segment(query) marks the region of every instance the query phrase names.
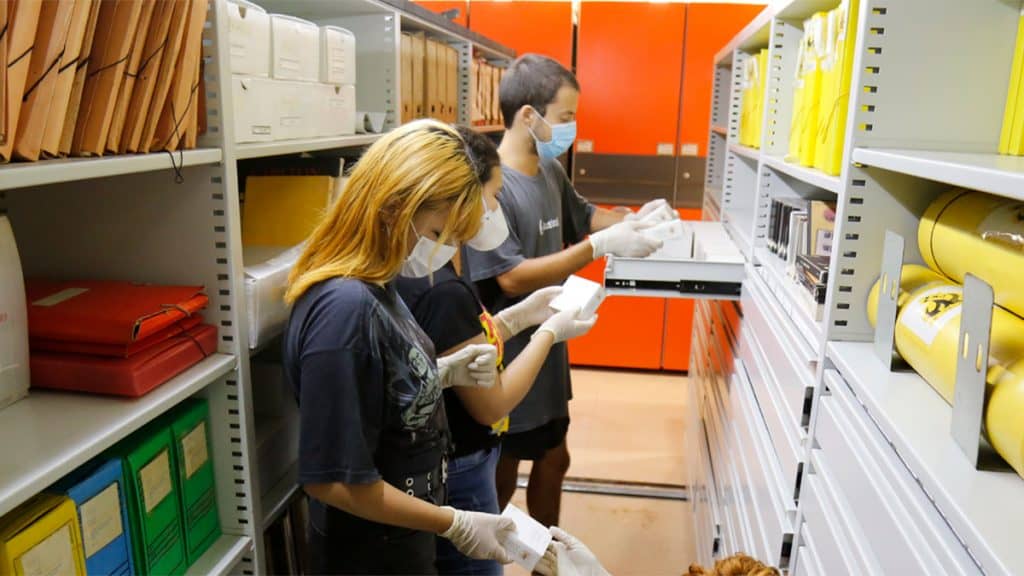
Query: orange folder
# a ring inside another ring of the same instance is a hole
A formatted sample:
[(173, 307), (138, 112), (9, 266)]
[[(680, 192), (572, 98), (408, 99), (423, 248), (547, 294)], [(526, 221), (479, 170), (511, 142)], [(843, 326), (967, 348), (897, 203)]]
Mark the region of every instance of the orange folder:
[(137, 284), (119, 281), (56, 281), (37, 279), (26, 279), (29, 333), (31, 339), (67, 341), (125, 345), (142, 340), (198, 312), (209, 303), (200, 286), (170, 286)]
[(8, 4), (7, 0), (0, 0), (0, 28), (3, 32), (0, 35), (0, 146), (6, 141), (8, 132), (7, 119), (7, 76), (6, 72), (7, 68), (7, 42), (8, 30)]
[(129, 58), (124, 74), (123, 84), (118, 92), (110, 127), (106, 140), (106, 151), (114, 153), (118, 152), (127, 116), (128, 109), (136, 81), (142, 57), (151, 19), (154, 13), (155, 3), (150, 0), (143, 3), (142, 10), (136, 28)]
[(83, 42), (91, 20), (98, 9), (93, 10), (94, 4), (93, 0), (75, 0), (74, 6), (64, 45), (63, 53), (57, 68), (53, 91), (48, 111), (45, 115), (43, 134), (40, 146), (41, 155), (45, 157), (56, 157), (59, 152), (60, 138), (64, 122), (69, 106), (79, 58), (83, 48)]
[(51, 0), (43, 3), (39, 16), (33, 50), (24, 92), (22, 98), (22, 108), (17, 129), (13, 154), (15, 158), (32, 161), (38, 160), (46, 121), (53, 95), (59, 66), (65, 47), (68, 30), (74, 10), (74, 0)]
[(98, 356), (125, 358), (141, 353), (173, 337), (181, 335), (202, 323), (202, 317), (196, 314), (180, 321), (147, 337), (128, 344), (116, 344), (38, 339), (30, 339), (30, 348), (33, 353), (40, 352), (50, 352), (84, 354)]
[(78, 60), (75, 66), (74, 78), (63, 124), (60, 128), (60, 134), (56, 155), (65, 156), (70, 154), (74, 135), (81, 109), (83, 91), (88, 74), (88, 65), (92, 58), (95, 33), (98, 21), (99, 13), (103, 0), (94, 0), (90, 8), (90, 13)]
[(176, 69), (179, 59), (179, 53), (183, 48), (186, 31), (193, 9), (194, 0), (172, 0), (174, 7), (171, 18), (167, 41), (162, 57), (159, 70), (156, 75), (154, 91), (144, 115), (143, 125), (136, 150), (140, 152), (149, 152), (152, 146), (153, 139), (172, 86), (172, 81), (176, 74)]
[(177, 50), (180, 36), (175, 40), (169, 34), (177, 12), (179, 20), (187, 7), (187, 2), (179, 2), (175, 0), (157, 0), (146, 36), (142, 59), (136, 74), (135, 85), (132, 92), (121, 140), (118, 151), (122, 153), (138, 151), (151, 102), (158, 82), (164, 55), (169, 50), (168, 45), (169, 40), (173, 43), (173, 50)]
[(9, 161), (12, 155), (22, 103), (22, 99), (30, 65), (38, 20), (42, 3), (41, 0), (13, 0), (9, 9), (7, 39), (8, 61), (6, 69), (7, 78), (5, 83), (6, 95), (6, 113), (7, 137), (0, 146), (0, 161)]
[(199, 98), (205, 96), (198, 93), (198, 77), (197, 70), (198, 60), (201, 59), (203, 27), (206, 19), (207, 4), (206, 0), (191, 2), (185, 33), (179, 55), (170, 92), (151, 144), (151, 149), (160, 150), (177, 150), (187, 130), (187, 125)]

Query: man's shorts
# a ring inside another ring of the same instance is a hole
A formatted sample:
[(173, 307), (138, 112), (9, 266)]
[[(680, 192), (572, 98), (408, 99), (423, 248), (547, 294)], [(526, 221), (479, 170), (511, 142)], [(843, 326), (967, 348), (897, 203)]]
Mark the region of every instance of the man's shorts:
[(557, 447), (565, 440), (570, 421), (568, 417), (554, 420), (537, 428), (518, 433), (508, 433), (502, 436), (501, 453), (503, 457), (521, 460), (540, 460), (548, 451)]

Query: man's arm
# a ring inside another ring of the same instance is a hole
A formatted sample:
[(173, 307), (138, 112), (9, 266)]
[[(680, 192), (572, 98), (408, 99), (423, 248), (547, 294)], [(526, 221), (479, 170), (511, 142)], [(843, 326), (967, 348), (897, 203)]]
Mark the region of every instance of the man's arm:
[(580, 270), (594, 260), (592, 246), (589, 240), (584, 240), (557, 253), (541, 257), (524, 260), (513, 268), (495, 278), (504, 293), (511, 297), (523, 295), (544, 287), (561, 284), (570, 275)]

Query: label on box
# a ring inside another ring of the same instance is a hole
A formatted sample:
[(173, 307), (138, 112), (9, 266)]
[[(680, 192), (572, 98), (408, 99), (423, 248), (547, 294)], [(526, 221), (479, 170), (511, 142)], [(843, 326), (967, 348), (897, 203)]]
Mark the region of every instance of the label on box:
[(938, 334), (949, 322), (959, 319), (962, 311), (963, 294), (961, 288), (957, 286), (942, 285), (916, 296), (901, 312), (898, 322), (919, 337), (924, 344), (930, 346)]
[(170, 470), (169, 451), (164, 450), (139, 471), (140, 484), (142, 488), (145, 510), (147, 515), (170, 494), (172, 489), (172, 479)]
[(71, 528), (69, 524), (64, 524), (61, 528), (33, 547), (20, 557), (21, 573), (25, 576), (59, 576), (76, 573)]
[(112, 542), (123, 533), (122, 517), (120, 505), (119, 484), (115, 482), (94, 497), (82, 504), (79, 510), (81, 518), (82, 534), (85, 556), (89, 558)]
[(32, 305), (37, 306), (51, 307), (71, 299), (72, 298), (88, 291), (88, 288), (68, 288), (41, 299), (32, 302)]
[(206, 429), (206, 423), (202, 422), (191, 431), (183, 437), (182, 442), (186, 479), (191, 478), (208, 460), (208, 455)]

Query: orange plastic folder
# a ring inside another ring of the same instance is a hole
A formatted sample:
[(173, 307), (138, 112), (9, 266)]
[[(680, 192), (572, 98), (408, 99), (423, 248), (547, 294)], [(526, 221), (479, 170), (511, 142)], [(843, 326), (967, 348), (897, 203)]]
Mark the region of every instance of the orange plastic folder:
[(6, 138), (0, 144), (0, 160), (5, 162), (11, 159), (19, 119), (22, 106), (22, 99), (31, 61), (38, 20), (42, 3), (41, 0), (13, 0), (8, 9), (7, 53), (6, 79), (4, 83), (6, 106), (5, 121), (7, 128)]
[(203, 320), (200, 315), (193, 315), (182, 320), (145, 338), (126, 344), (117, 344), (38, 339), (30, 339), (30, 347), (33, 352), (54, 352), (84, 354), (99, 356), (126, 358), (143, 352), (172, 338), (186, 333), (200, 324)]
[(80, 391), (92, 393), (134, 397), (142, 396), (215, 352), (217, 344), (217, 330), (213, 325), (202, 324), (145, 351), (126, 358), (112, 358), (82, 354), (33, 352), (30, 358), (30, 370), (33, 387)]
[(50, 157), (58, 155), (61, 134), (70, 103), (79, 57), (82, 52), (84, 40), (89, 30), (89, 24), (95, 20), (94, 16), (98, 10), (98, 4), (94, 10), (94, 0), (75, 0), (70, 23), (66, 36), (63, 52), (57, 69), (52, 73), (56, 75), (53, 91), (48, 110), (45, 115), (43, 132), (40, 146), (42, 155)]
[(30, 338), (35, 339), (112, 344), (128, 344), (145, 339), (203, 309), (209, 302), (201, 286), (170, 286), (138, 284), (115, 281), (53, 281), (27, 278), (26, 287)]
[(75, 4), (74, 0), (52, 0), (43, 3), (39, 16), (30, 65), (22, 100), (22, 110), (19, 121), (13, 153), (15, 158), (32, 161), (38, 160), (48, 113), (56, 84), (58, 73)]

